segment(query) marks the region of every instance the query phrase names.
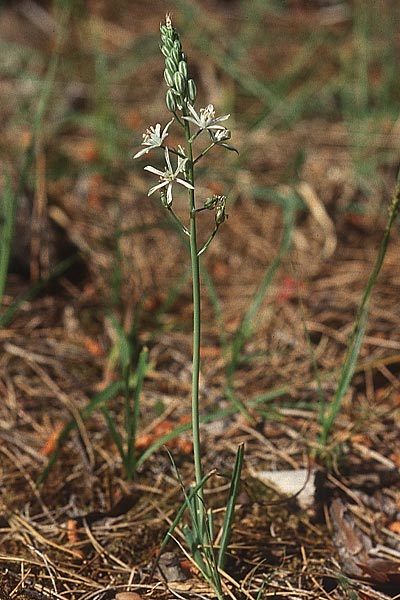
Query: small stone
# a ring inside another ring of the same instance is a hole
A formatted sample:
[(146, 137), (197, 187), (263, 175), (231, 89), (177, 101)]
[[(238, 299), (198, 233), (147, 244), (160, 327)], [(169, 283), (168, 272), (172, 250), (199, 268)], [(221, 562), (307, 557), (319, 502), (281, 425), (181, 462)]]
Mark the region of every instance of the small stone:
[(115, 595), (115, 600), (142, 600), (142, 598), (138, 593), (134, 592), (124, 591), (126, 592), (120, 592)]

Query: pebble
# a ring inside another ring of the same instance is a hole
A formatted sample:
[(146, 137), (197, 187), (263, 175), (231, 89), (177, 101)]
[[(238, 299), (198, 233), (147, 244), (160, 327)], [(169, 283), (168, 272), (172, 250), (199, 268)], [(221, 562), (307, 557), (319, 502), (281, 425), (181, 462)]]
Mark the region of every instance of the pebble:
[(115, 595), (115, 600), (142, 600), (142, 597), (138, 594), (139, 593), (126, 591), (127, 592), (120, 592)]

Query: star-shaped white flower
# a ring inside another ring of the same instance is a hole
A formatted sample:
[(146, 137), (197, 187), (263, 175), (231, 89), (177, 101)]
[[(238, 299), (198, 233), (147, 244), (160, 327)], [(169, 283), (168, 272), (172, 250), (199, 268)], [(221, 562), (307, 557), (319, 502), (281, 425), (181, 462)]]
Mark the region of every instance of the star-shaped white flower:
[(143, 135), (143, 140), (142, 145), (146, 147), (135, 154), (133, 158), (135, 159), (147, 153), (154, 148), (161, 147), (164, 141), (168, 135), (168, 128), (172, 123), (174, 119), (170, 119), (172, 120), (167, 123), (161, 134), (161, 124), (158, 123), (154, 126), (150, 126)]
[(239, 154), (238, 150), (226, 142), (228, 140), (231, 138), (231, 131), (225, 128), (221, 129), (209, 131), (210, 136), (213, 142), (217, 145), (223, 146), (224, 147)]
[(230, 114), (219, 117), (215, 117), (215, 112), (214, 107), (211, 103), (206, 107), (200, 109), (200, 114), (197, 114), (194, 108), (188, 103), (188, 108), (192, 115), (193, 116), (184, 116), (183, 119), (191, 122), (198, 126), (202, 130), (208, 130), (212, 129), (219, 130), (225, 130), (226, 128), (222, 125), (220, 125), (221, 122), (227, 120), (230, 116)]
[(194, 186), (184, 179), (178, 177), (179, 173), (182, 173), (186, 164), (188, 159), (178, 155), (177, 169), (173, 170), (169, 154), (168, 148), (165, 148), (165, 156), (166, 168), (164, 172), (151, 166), (146, 166), (144, 169), (154, 174), (159, 176), (160, 182), (149, 190), (148, 196), (152, 195), (155, 191), (166, 187), (166, 206), (171, 206), (172, 202), (172, 186), (175, 181), (189, 189), (194, 189)]

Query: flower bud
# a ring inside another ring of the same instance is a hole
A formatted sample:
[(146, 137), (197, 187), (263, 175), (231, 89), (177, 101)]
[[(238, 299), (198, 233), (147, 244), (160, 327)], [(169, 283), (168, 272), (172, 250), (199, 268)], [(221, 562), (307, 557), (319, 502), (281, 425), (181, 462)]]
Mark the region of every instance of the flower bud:
[(175, 62), (171, 57), (171, 55), (167, 57), (166, 56), (165, 63), (166, 68), (171, 76), (172, 78), (174, 75), (174, 74), (178, 69), (178, 63)]
[(185, 95), (186, 91), (186, 83), (185, 79), (181, 73), (179, 72), (175, 72), (173, 78), (174, 86), (177, 91), (182, 97)]
[(222, 224), (226, 219), (227, 216), (225, 212), (225, 205), (216, 207), (215, 216), (215, 222), (218, 226)]
[(174, 81), (172, 76), (168, 70), (166, 68), (164, 71), (164, 78), (166, 82), (169, 87), (173, 87), (174, 85)]
[(175, 39), (173, 44), (175, 49), (181, 54), (182, 48), (179, 38)]
[(188, 72), (187, 65), (186, 61), (183, 61), (181, 60), (178, 65), (178, 69), (179, 71), (185, 79), (186, 81), (188, 77)]
[(175, 46), (173, 46), (170, 51), (170, 56), (172, 59), (176, 64), (178, 67), (178, 64), (181, 59), (181, 52), (178, 50), (177, 50)]
[(168, 48), (165, 44), (164, 44), (160, 46), (160, 49), (164, 57), (168, 57), (170, 52)]
[(214, 194), (213, 195), (211, 198), (207, 198), (204, 203), (204, 208), (208, 209), (209, 210), (213, 209), (216, 205), (219, 199), (219, 196)]
[(175, 112), (177, 108), (177, 105), (175, 96), (172, 90), (168, 89), (166, 93), (166, 105), (169, 111), (171, 112)]
[(192, 104), (195, 102), (197, 95), (197, 89), (195, 83), (193, 79), (189, 79), (187, 82), (188, 96)]
[(164, 40), (163, 38), (163, 45), (165, 45), (169, 50), (170, 52), (173, 47), (174, 44), (172, 38), (168, 36), (166, 36)]

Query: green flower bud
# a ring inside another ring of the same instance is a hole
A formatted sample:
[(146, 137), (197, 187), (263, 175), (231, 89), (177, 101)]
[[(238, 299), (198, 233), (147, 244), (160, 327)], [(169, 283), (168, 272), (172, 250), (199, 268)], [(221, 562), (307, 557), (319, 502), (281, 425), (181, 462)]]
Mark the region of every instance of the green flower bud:
[(204, 203), (204, 208), (208, 209), (210, 210), (214, 208), (218, 200), (218, 196), (217, 195), (213, 195), (211, 198), (207, 198)]
[(188, 75), (187, 63), (181, 60), (178, 65), (178, 69), (185, 79), (186, 81), (188, 77)]
[(218, 206), (215, 212), (215, 222), (218, 226), (220, 225), (226, 220), (227, 216), (225, 212), (225, 206)]
[(160, 46), (160, 49), (164, 57), (168, 57), (170, 52), (168, 48), (165, 44), (164, 44)]
[(178, 64), (181, 59), (181, 52), (174, 46), (173, 46), (170, 51), (170, 56), (176, 64), (178, 67)]
[(162, 47), (162, 51), (164, 55), (165, 56), (169, 56), (172, 48), (173, 48), (173, 43), (170, 39), (166, 39), (165, 42), (163, 39)]
[(174, 83), (174, 86), (178, 93), (183, 97), (185, 96), (186, 90), (186, 81), (182, 74), (179, 72), (175, 72), (174, 75), (173, 79)]
[(187, 82), (188, 96), (192, 104), (195, 102), (197, 95), (197, 89), (195, 83), (193, 79), (189, 79)]
[(166, 56), (165, 63), (166, 68), (171, 76), (172, 78), (174, 75), (174, 74), (178, 69), (178, 63), (174, 63), (176, 62), (171, 58), (171, 55), (167, 57)]
[(168, 89), (166, 93), (166, 105), (169, 111), (171, 112), (175, 112), (177, 108), (177, 105), (175, 96), (172, 90)]
[(169, 87), (173, 87), (174, 85), (174, 81), (172, 76), (168, 70), (166, 68), (164, 71), (164, 78), (166, 82)]
[(179, 56), (182, 50), (182, 47), (179, 38), (177, 37), (174, 41), (173, 46), (174, 44), (174, 48), (179, 52)]

